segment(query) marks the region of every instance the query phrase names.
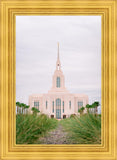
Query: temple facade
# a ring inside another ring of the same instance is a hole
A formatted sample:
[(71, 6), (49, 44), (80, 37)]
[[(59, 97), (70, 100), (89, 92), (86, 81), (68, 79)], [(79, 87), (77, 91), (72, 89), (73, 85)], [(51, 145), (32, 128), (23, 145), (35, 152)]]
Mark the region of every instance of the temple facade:
[[(32, 107), (36, 107), (42, 113), (46, 114), (50, 117), (56, 118), (57, 119), (61, 119), (70, 117), (70, 115), (75, 114), (79, 114), (78, 111), (82, 106), (86, 106), (87, 103), (88, 105), (88, 96), (84, 94), (75, 94), (71, 93), (66, 89), (65, 84), (65, 79), (63, 73), (61, 69), (61, 65), (59, 55), (59, 43), (58, 46), (58, 54), (56, 63), (56, 67), (55, 71), (53, 75), (52, 82), (52, 88), (47, 92), (49, 93), (41, 94), (34, 94), (29, 96), (30, 113), (32, 113), (31, 109)], [(86, 112), (86, 109), (83, 111)]]

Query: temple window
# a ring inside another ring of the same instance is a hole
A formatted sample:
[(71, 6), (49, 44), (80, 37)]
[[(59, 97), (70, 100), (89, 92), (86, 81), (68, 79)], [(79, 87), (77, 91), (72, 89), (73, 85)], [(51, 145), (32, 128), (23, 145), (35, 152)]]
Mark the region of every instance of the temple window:
[(54, 100), (52, 103), (52, 111), (54, 114)]
[(78, 111), (83, 105), (83, 101), (78, 101)]
[(64, 112), (64, 100), (63, 102), (63, 114)]
[(71, 101), (69, 101), (69, 109), (71, 109)]
[(46, 100), (46, 108), (47, 110), (48, 103)]
[(56, 82), (56, 87), (59, 88), (60, 88), (60, 77), (57, 77)]
[(56, 106), (61, 106), (61, 99), (57, 98), (59, 99), (56, 99)]
[(38, 109), (39, 111), (39, 101), (34, 101), (34, 107)]

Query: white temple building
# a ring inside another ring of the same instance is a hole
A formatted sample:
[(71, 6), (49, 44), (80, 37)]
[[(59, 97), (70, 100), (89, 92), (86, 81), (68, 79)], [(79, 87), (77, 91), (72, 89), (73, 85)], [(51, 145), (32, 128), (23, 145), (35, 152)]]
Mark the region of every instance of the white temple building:
[[(63, 73), (61, 69), (61, 65), (59, 55), (59, 43), (58, 46), (58, 55), (56, 63), (56, 67), (55, 71), (53, 75), (52, 82), (52, 88), (47, 92), (49, 93), (39, 94), (34, 94), (29, 96), (30, 113), (32, 112), (31, 109), (33, 107), (34, 107), (38, 108), (40, 112), (46, 114), (50, 117), (53, 117), (57, 119), (61, 119), (66, 118), (73, 114), (80, 114), (78, 113), (78, 109), (79, 109), (83, 106), (85, 107), (88, 102), (88, 96), (84, 94), (74, 94), (69, 92), (65, 87), (65, 79)], [(86, 112), (86, 108), (85, 111), (83, 112)]]

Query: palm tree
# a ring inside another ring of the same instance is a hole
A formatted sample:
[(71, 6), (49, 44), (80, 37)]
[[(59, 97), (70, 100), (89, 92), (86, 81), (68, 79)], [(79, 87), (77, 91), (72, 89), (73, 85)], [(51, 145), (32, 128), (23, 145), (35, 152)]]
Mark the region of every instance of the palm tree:
[(19, 112), (20, 102), (16, 102), (17, 110), (17, 115)]
[(21, 103), (22, 113), (23, 114), (25, 106), (25, 104), (23, 103)]
[(25, 103), (23, 106), (23, 114), (25, 114), (25, 109), (26, 111), (27, 106)]
[(88, 104), (86, 105), (87, 111), (88, 114), (89, 112), (89, 108), (92, 108), (89, 106), (92, 106)]
[(83, 106), (77, 111), (81, 113), (79, 114), (82, 115), (85, 108)]
[(89, 111), (92, 113), (91, 109), (93, 108), (92, 105), (89, 105)]
[(32, 109), (30, 110), (32, 110), (34, 115), (38, 115), (36, 114), (40, 112), (37, 108), (33, 107), (32, 107)]
[(96, 101), (92, 104), (92, 108), (96, 109), (95, 110), (96, 115), (97, 113), (97, 107), (100, 105), (98, 101)]
[(27, 114), (27, 110), (30, 106), (29, 105), (25, 105), (26, 112)]
[(21, 108), (22, 110), (22, 115), (25, 111), (26, 108), (27, 110), (30, 106), (23, 103), (17, 102), (16, 103), (17, 109), (17, 113), (20, 114), (21, 114)]

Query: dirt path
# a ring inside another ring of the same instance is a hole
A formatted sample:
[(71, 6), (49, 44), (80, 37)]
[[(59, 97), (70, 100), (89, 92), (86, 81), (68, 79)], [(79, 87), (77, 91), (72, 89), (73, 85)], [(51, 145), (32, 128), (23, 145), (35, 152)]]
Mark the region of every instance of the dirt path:
[(41, 144), (71, 144), (69, 142), (69, 138), (67, 134), (67, 132), (65, 132), (63, 127), (60, 123), (57, 128), (55, 130), (48, 132), (49, 133), (45, 136), (40, 138), (39, 140)]

